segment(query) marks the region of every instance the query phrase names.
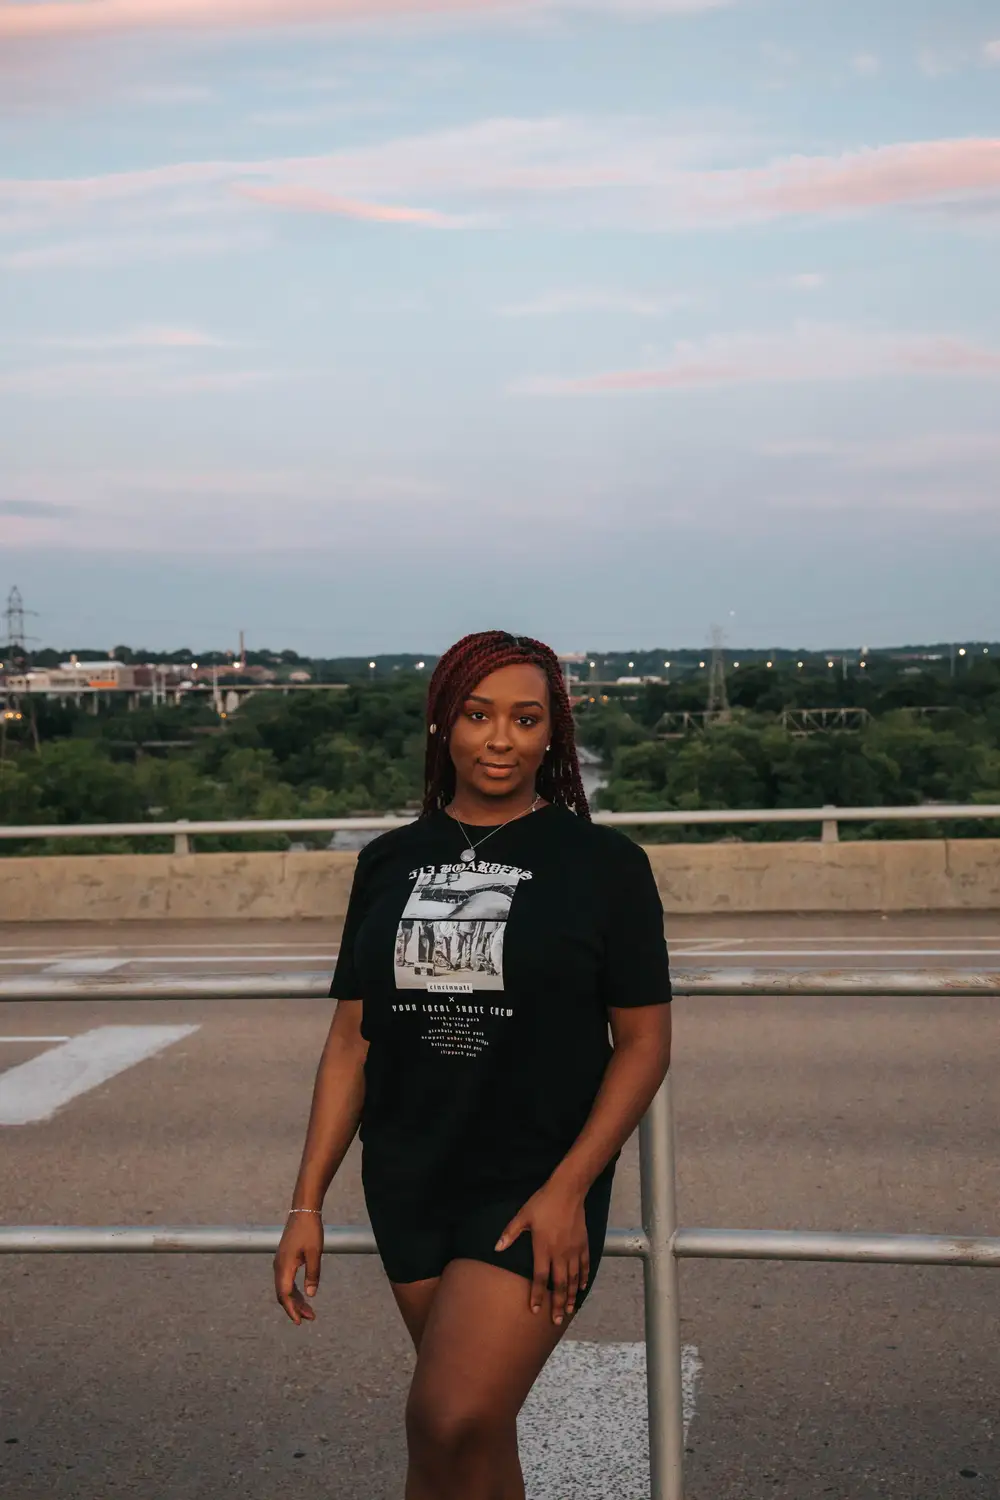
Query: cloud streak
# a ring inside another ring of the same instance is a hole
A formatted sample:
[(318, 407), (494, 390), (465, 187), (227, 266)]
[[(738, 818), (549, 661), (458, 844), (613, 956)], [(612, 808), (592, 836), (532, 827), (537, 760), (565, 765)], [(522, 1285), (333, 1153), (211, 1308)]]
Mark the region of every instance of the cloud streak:
[(110, 397), (123, 398), (239, 391), (288, 378), (283, 372), (255, 369), (208, 371), (168, 370), (140, 361), (95, 360), (62, 362), (0, 371), (0, 394), (39, 398), (60, 399), (70, 395), (96, 399)]
[(219, 349), (230, 347), (227, 341), (218, 338), (198, 328), (161, 326), (143, 326), (119, 333), (97, 335), (47, 338), (42, 341), (46, 346), (77, 350), (100, 351), (123, 349), (188, 350), (199, 349)]
[(445, 0), (67, 0), (13, 0), (0, 5), (0, 39), (46, 39), (169, 30), (242, 30), (261, 27), (385, 20), (455, 19), (477, 21), (494, 17), (528, 15), (543, 10), (594, 10), (623, 15), (664, 14), (689, 14), (721, 8), (734, 0), (530, 0)]
[(233, 254), (262, 248), (270, 243), (268, 236), (247, 229), (241, 232), (211, 231), (177, 234), (135, 233), (127, 230), (119, 235), (105, 234), (100, 236), (43, 241), (34, 245), (0, 254), (0, 269), (23, 272), (68, 269), (66, 270), (104, 269), (139, 261), (171, 261), (178, 257), (196, 257)]
[[(578, 117), (492, 119), (318, 156), (175, 162), (152, 168), (67, 179), (0, 179), (0, 227), (22, 236), (100, 219), (101, 235), (20, 247), (0, 261), (9, 269), (106, 263), (142, 256), (213, 253), (253, 240), (246, 199), (274, 208), (379, 223), (443, 229), (498, 221), (643, 229), (665, 232), (797, 218), (821, 218), (920, 207), (959, 214), (1000, 198), (1000, 136), (905, 142), (828, 155), (793, 155), (758, 166), (716, 168), (698, 163), (746, 145), (705, 132), (679, 133), (638, 120), (593, 121)], [(138, 213), (163, 222), (163, 236), (135, 230)], [(174, 223), (180, 213), (205, 225), (179, 234)]]
[(392, 205), (342, 197), (315, 188), (290, 184), (282, 186), (239, 186), (235, 189), (241, 197), (275, 208), (311, 214), (330, 215), (364, 222), (419, 226), (442, 229), (460, 227), (463, 220), (432, 210), (402, 205)]
[(826, 325), (801, 325), (785, 334), (734, 334), (676, 343), (671, 358), (657, 366), (614, 370), (573, 377), (536, 376), (523, 379), (512, 386), (510, 394), (553, 397), (646, 394), (719, 389), (737, 386), (868, 379), (917, 374), (943, 376), (1000, 377), (1000, 350), (945, 336), (895, 335), (863, 332)]

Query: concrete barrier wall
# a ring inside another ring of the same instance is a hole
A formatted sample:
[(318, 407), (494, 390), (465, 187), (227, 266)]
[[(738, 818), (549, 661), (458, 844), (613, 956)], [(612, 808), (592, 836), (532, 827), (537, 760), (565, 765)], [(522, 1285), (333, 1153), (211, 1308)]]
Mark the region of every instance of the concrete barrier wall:
[[(1000, 839), (885, 841), (842, 843), (655, 845), (648, 850), (666, 911), (675, 914), (943, 910), (1000, 910)], [(67, 921), (315, 919), (339, 922), (345, 913), (355, 862), (353, 853), (318, 852), (169, 855), (52, 856), (36, 858), (0, 857), (0, 921)]]

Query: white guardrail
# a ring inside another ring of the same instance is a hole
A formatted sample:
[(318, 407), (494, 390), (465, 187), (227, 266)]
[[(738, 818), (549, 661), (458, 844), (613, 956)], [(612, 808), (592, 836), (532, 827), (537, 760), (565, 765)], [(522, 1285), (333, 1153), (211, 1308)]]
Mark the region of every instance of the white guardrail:
[[(616, 826), (677, 826), (779, 823), (820, 824), (822, 842), (837, 842), (840, 822), (942, 821), (1000, 819), (1000, 804), (931, 804), (871, 807), (841, 807), (829, 804), (816, 808), (741, 809), (602, 812), (593, 813), (594, 822)], [(191, 839), (201, 835), (249, 836), (274, 833), (290, 834), (383, 831), (413, 823), (415, 816), (385, 815), (368, 817), (246, 820), (181, 820), (157, 822), (74, 824), (0, 825), (0, 840), (68, 838), (173, 837), (175, 854), (191, 854)]]

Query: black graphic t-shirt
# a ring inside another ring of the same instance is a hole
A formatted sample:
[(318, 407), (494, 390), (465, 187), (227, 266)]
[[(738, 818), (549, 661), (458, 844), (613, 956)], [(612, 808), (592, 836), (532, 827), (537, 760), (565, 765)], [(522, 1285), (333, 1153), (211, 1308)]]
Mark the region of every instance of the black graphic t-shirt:
[(331, 995), (363, 1002), (362, 1032), (369, 1044), (361, 1131), (365, 1192), (377, 1201), (430, 1206), (537, 1189), (569, 1150), (587, 1119), (611, 1053), (607, 1010), (669, 1002), (671, 995), (661, 903), (645, 851), (623, 835), (550, 804), (489, 834), (483, 826), (468, 829), (478, 848), (474, 861), (462, 861), (468, 845), (457, 822), (441, 811), (379, 837), (360, 852)]

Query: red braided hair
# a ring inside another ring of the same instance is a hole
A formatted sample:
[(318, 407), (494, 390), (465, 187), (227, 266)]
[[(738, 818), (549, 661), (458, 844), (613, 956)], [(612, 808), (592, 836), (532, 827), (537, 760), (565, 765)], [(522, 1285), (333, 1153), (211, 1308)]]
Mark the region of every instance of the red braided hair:
[(493, 630), (466, 635), (440, 657), (428, 687), (428, 732), (426, 740), (424, 814), (445, 807), (455, 792), (455, 771), (446, 740), (465, 698), (487, 675), (506, 666), (528, 664), (539, 667), (548, 682), (552, 728), (549, 747), (536, 778), (537, 795), (588, 820), (591, 815), (582, 782), (575, 742), (574, 722), (563, 676), (557, 657), (550, 647), (531, 638)]

